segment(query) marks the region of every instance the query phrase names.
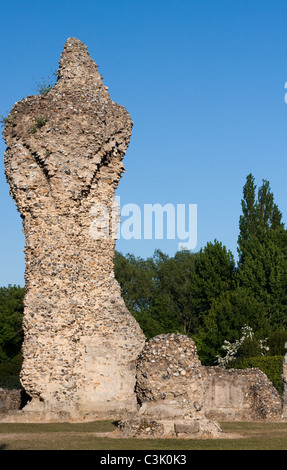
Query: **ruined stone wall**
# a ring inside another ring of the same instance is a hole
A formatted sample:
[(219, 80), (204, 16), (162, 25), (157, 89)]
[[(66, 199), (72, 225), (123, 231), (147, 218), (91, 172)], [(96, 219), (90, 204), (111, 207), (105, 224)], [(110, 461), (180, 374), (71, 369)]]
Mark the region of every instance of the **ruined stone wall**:
[(206, 374), (207, 387), (205, 391), (203, 407), (207, 416), (220, 421), (259, 421), (264, 420), (275, 421), (283, 419), (282, 400), (278, 392), (266, 375), (260, 369), (256, 368), (240, 370), (238, 369), (232, 369), (226, 370), (220, 367), (206, 367)]
[[(115, 246), (113, 213), (114, 193), (124, 169), (122, 161), (131, 137), (132, 121), (126, 109), (112, 101), (99, 73), (84, 44), (75, 38), (68, 38), (59, 61), (58, 82), (47, 95), (29, 96), (15, 104), (6, 123), (3, 135), (7, 146), (5, 154), (5, 171), (11, 194), (21, 214), (26, 243), (25, 248), (26, 269), (25, 274), (26, 293), (25, 297), (23, 361), (21, 384), (33, 399), (26, 409), (47, 412), (66, 412), (75, 417), (82, 417), (90, 413), (112, 416), (122, 410), (136, 410), (135, 383), (135, 360), (143, 346), (145, 338), (138, 324), (128, 311), (121, 296), (120, 287), (114, 276), (114, 258)], [(99, 208), (106, 208), (110, 218), (104, 221), (107, 230), (96, 231)]]
[(0, 416), (7, 413), (19, 410), (21, 406), (22, 401), (21, 396), (21, 390), (17, 390), (17, 389), (12, 390), (4, 389), (0, 388)]
[(136, 393), (140, 405), (139, 418), (123, 421), (122, 426), (122, 433), (129, 435), (149, 437), (171, 436), (181, 437), (196, 436), (200, 437), (221, 436), (221, 429), (217, 422), (206, 417), (203, 407), (205, 393), (207, 386), (207, 374), (198, 357), (195, 344), (191, 338), (178, 334), (163, 334), (155, 337), (147, 342), (137, 361), (137, 370)]
[[(197, 355), (196, 347), (192, 339), (182, 335), (167, 335), (153, 337), (146, 345), (137, 362), (137, 378), (136, 389), (142, 418), (159, 420), (158, 426), (163, 421), (172, 422), (175, 426), (190, 423), (191, 428), (195, 427), (200, 431), (209, 433), (216, 431), (216, 423), (220, 421), (260, 421), (264, 420), (275, 421), (283, 420), (284, 416), (281, 397), (271, 382), (261, 370), (256, 368), (241, 370), (234, 369), (226, 370), (220, 367), (206, 367), (202, 365)], [(144, 426), (142, 421), (137, 427), (143, 430)], [(156, 433), (160, 432), (148, 425)], [(131, 423), (135, 428), (137, 423)]]
[[(30, 400), (30, 398), (23, 389), (6, 389), (0, 388), (0, 417), (2, 418), (3, 416), (7, 417), (12, 416), (12, 422), (13, 420), (13, 415), (23, 408)], [(9, 422), (9, 417), (8, 420)]]

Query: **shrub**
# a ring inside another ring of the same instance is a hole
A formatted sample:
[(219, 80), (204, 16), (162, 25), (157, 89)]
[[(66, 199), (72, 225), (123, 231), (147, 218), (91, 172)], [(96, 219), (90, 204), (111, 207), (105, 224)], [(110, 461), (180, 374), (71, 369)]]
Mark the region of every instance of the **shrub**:
[(11, 112), (10, 114), (9, 112), (8, 116), (0, 115), (0, 124), (1, 126), (5, 126), (6, 123), (14, 124), (15, 115), (14, 117)]
[(46, 80), (43, 76), (42, 78), (42, 82), (37, 85), (37, 90), (39, 93), (39, 94), (44, 96), (48, 94), (50, 90), (54, 87), (57, 81), (57, 71), (53, 72), (51, 76), (49, 76)]
[(269, 349), (265, 344), (267, 340), (267, 338), (263, 340), (259, 340), (256, 338), (252, 328), (247, 325), (241, 328), (241, 335), (240, 339), (232, 343), (226, 340), (222, 346), (222, 350), (226, 352), (225, 357), (217, 356), (217, 362), (220, 366), (225, 367), (230, 363), (234, 364), (233, 363), (240, 358), (244, 358), (265, 355)]
[(47, 118), (44, 116), (42, 116), (35, 119), (35, 122), (31, 130), (31, 133), (36, 133), (38, 129), (42, 128), (47, 122)]

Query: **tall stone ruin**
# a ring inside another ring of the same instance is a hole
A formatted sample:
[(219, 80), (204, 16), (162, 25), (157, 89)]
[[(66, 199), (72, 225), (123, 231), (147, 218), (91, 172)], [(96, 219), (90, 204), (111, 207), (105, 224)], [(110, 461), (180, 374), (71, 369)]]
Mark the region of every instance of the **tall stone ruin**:
[[(114, 235), (114, 194), (124, 169), (122, 161), (131, 137), (132, 121), (126, 109), (112, 101), (99, 73), (84, 44), (76, 38), (68, 38), (59, 61), (58, 81), (48, 93), (25, 98), (14, 105), (6, 122), (3, 135), (7, 146), (5, 154), (5, 171), (11, 194), (23, 219), (23, 230), (25, 235), (26, 285), (24, 320), (23, 364), (21, 374), (22, 385), (33, 400), (23, 410), (41, 412), (46, 416), (65, 415), (75, 419), (90, 416), (116, 416), (122, 412), (134, 412), (136, 408), (136, 397), (134, 392), (136, 359), (143, 347), (145, 338), (138, 324), (128, 311), (121, 296), (120, 287), (114, 276), (115, 239)], [(101, 208), (105, 208), (109, 216), (99, 233), (93, 229)]]
[[(261, 371), (223, 371), (218, 368), (201, 366), (193, 339), (177, 334), (158, 335), (147, 342), (139, 326), (124, 304), (114, 273), (115, 234), (117, 226), (117, 213), (114, 194), (124, 169), (122, 161), (131, 137), (132, 121), (126, 109), (112, 101), (99, 73), (84, 44), (75, 38), (68, 38), (59, 61), (58, 81), (48, 93), (27, 97), (15, 104), (6, 121), (3, 135), (6, 142), (5, 171), (11, 194), (22, 217), (26, 257), (23, 362), (20, 381), (32, 400), (25, 406), (20, 420), (77, 420), (101, 418), (120, 419), (119, 428), (122, 437), (222, 437), (222, 430), (215, 419), (221, 417), (282, 420), (287, 418), (287, 354), (283, 366), (284, 391), (282, 400)], [(3, 420), (18, 420), (19, 394), (15, 391), (6, 401), (15, 402), (13, 416), (5, 413)]]

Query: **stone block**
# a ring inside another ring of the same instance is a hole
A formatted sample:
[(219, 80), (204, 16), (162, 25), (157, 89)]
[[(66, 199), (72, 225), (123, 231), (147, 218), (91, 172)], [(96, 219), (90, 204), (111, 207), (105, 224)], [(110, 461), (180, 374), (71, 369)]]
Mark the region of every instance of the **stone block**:
[(176, 434), (195, 434), (199, 432), (200, 430), (200, 422), (198, 421), (195, 421), (187, 423), (183, 422), (178, 422), (174, 423), (174, 429)]

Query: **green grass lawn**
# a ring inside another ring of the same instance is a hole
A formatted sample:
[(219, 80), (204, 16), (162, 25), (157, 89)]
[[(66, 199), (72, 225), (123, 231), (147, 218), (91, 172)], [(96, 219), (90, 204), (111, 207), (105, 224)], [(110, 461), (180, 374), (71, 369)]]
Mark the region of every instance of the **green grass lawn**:
[(0, 450), (7, 450), (172, 450), (277, 450), (287, 450), (287, 423), (251, 423), (231, 422), (221, 423), (223, 431), (228, 434), (233, 433), (235, 438), (212, 439), (122, 439), (99, 435), (99, 433), (107, 433), (116, 430), (115, 424), (109, 421), (98, 421), (100, 422), (80, 423), (0, 423)]

